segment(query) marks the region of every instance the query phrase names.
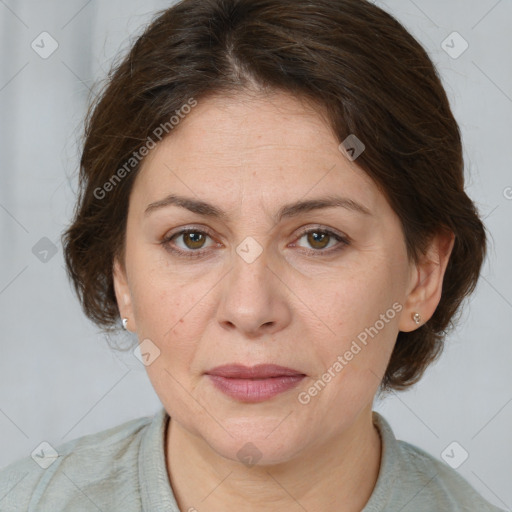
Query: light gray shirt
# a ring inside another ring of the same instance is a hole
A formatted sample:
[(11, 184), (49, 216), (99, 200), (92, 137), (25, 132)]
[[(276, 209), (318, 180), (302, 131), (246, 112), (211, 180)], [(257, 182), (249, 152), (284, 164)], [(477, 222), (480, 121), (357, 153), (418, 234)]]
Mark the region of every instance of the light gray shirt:
[[(116, 427), (70, 441), (55, 448), (56, 453), (48, 446), (43, 445), (39, 451), (28, 457), (16, 461), (0, 471), (0, 511), (55, 512), (140, 512), (179, 511), (167, 474), (165, 458), (165, 434), (169, 417), (163, 407), (154, 417), (144, 417), (124, 423)], [(505, 512), (488, 502), (454, 469), (444, 462), (433, 457), (418, 447), (396, 439), (388, 421), (374, 410), (373, 420), (379, 431), (382, 441), (381, 464), (377, 481), (371, 496), (362, 512), (470, 512)]]

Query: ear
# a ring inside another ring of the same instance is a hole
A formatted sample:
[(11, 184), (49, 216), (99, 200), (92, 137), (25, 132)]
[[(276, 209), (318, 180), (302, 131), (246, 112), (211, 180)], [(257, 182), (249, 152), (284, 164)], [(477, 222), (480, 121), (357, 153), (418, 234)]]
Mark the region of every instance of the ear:
[(133, 309), (130, 289), (129, 289), (126, 271), (124, 266), (116, 256), (113, 265), (113, 279), (115, 292), (119, 311), (121, 318), (128, 318), (127, 326), (127, 330), (134, 332), (136, 329), (136, 324)]
[[(441, 230), (432, 239), (426, 253), (418, 264), (412, 265), (411, 272), (410, 289), (404, 305), (404, 310), (399, 323), (399, 330), (405, 332), (412, 331), (429, 320), (435, 312), (441, 297), (444, 274), (454, 245), (455, 235), (451, 230)], [(411, 316), (416, 312), (420, 314), (422, 319), (421, 324), (416, 324)]]

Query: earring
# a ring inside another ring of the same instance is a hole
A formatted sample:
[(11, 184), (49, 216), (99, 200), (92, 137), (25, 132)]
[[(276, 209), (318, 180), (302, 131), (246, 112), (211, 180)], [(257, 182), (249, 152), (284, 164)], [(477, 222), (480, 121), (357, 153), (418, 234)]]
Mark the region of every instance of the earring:
[(123, 329), (127, 330), (127, 326), (128, 318), (122, 318), (122, 323)]
[(416, 312), (417, 313), (412, 314), (412, 319), (413, 319), (415, 323), (419, 325), (421, 322), (422, 321), (421, 316), (420, 314)]

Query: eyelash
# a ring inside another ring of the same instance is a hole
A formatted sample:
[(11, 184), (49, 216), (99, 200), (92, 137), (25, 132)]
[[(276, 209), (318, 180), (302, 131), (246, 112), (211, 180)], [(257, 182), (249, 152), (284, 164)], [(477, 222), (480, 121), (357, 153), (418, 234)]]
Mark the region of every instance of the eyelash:
[[(297, 241), (306, 235), (313, 232), (319, 234), (323, 234), (333, 238), (340, 244), (325, 250), (321, 249), (308, 249), (302, 248), (306, 253), (315, 257), (319, 257), (328, 256), (340, 251), (346, 246), (350, 245), (350, 239), (339, 234), (331, 230), (318, 227), (302, 229), (298, 237)], [(160, 242), (166, 250), (179, 256), (190, 258), (203, 258), (209, 249), (187, 250), (178, 249), (170, 243), (175, 238), (188, 233), (193, 233), (205, 235), (213, 238), (208, 232), (202, 229), (190, 228), (186, 228), (170, 235)]]

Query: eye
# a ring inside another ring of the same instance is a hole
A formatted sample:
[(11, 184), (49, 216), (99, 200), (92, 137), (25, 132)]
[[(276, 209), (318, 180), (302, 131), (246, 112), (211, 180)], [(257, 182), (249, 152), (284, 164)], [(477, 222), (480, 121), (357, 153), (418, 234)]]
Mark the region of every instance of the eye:
[[(192, 257), (199, 257), (203, 255), (211, 245), (210, 246), (206, 245), (207, 239), (211, 238), (207, 232), (203, 230), (195, 228), (187, 228), (174, 233), (166, 237), (161, 243), (167, 251), (182, 255)], [(177, 243), (181, 240), (181, 244)]]
[[(298, 240), (305, 239), (306, 243), (314, 250), (307, 252), (314, 253), (329, 254), (337, 251), (343, 249), (344, 246), (349, 245), (349, 239), (329, 229), (315, 228), (302, 230)], [(293, 247), (296, 244), (292, 244)]]

